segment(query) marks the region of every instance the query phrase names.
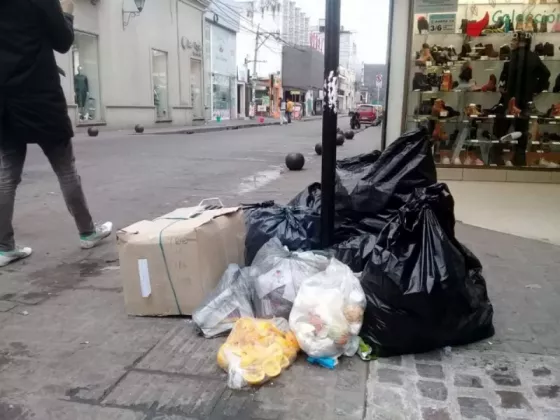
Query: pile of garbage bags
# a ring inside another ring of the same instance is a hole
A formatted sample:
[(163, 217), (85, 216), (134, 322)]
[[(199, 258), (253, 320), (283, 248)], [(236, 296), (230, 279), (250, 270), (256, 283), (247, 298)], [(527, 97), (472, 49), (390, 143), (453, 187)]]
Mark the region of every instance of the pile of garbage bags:
[[(442, 347), (471, 343), (493, 335), (493, 308), (489, 299), (480, 261), (455, 238), (454, 201), (446, 185), (438, 182), (430, 141), (423, 128), (405, 134), (390, 145), (383, 153), (374, 152), (337, 161), (335, 196), (335, 245), (328, 252), (356, 273), (361, 273), (360, 280), (367, 301), (361, 335), (378, 356), (423, 352)], [(250, 263), (251, 238), (258, 237), (262, 243), (275, 237), (292, 251), (320, 250), (318, 239), (321, 204), (321, 185), (316, 183), (306, 188), (286, 206), (274, 206), (273, 215), (261, 208), (253, 208), (246, 218), (249, 234), (246, 244)], [(266, 222), (270, 217), (275, 223)]]
[(320, 243), (321, 184), (313, 183), (284, 207), (270, 202), (246, 207), (246, 267), (230, 266), (216, 289), (192, 317), (206, 338), (221, 335), (233, 330), (218, 355), (218, 363), (228, 373), (230, 387), (235, 388), (263, 383), (278, 375), (293, 362), (300, 349), (307, 353), (310, 361), (327, 360), (334, 366), (338, 357), (353, 355), (366, 344), (372, 347), (373, 357), (424, 352), (443, 347), (471, 343), (493, 335), (493, 308), (489, 299), (480, 261), (455, 236), (454, 200), (447, 186), (438, 182), (429, 137), (423, 128), (403, 135), (383, 152), (373, 152), (338, 161), (335, 192), (335, 245), (324, 251)]
[(277, 376), (294, 361), (300, 348), (313, 357), (330, 359), (332, 366), (341, 355), (352, 356), (358, 351), (359, 343), (358, 335), (362, 325), (366, 302), (366, 298), (360, 283), (350, 268), (323, 252), (301, 251), (290, 252), (276, 237), (264, 244), (254, 257), (252, 265), (242, 268), (236, 265), (229, 266), (217, 287), (193, 315), (193, 319), (203, 335), (209, 339), (232, 331), (217, 355), (218, 364), (228, 373), (228, 385), (235, 389), (250, 385), (259, 385)]

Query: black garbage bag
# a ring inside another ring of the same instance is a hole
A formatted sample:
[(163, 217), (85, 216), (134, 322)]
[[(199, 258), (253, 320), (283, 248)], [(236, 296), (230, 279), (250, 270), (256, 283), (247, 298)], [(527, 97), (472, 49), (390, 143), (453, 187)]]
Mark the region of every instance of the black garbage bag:
[(304, 190), (291, 200), (288, 204), (290, 206), (297, 207), (301, 207), (310, 209), (314, 213), (320, 214), (321, 210), (321, 184), (316, 182), (310, 185)]
[(266, 203), (256, 206), (244, 206), (245, 223), (247, 228), (246, 244), (246, 264), (251, 265), (258, 251), (272, 238), (276, 238), (291, 251), (304, 251), (320, 249), (320, 214), (303, 207), (293, 207), (276, 205), (272, 203)]
[(453, 198), (445, 184), (436, 184), (427, 188), (419, 188), (393, 219), (379, 234), (372, 255), (362, 275), (361, 282), (368, 301), (361, 334), (364, 340), (381, 356), (423, 352), (446, 346), (462, 345), (493, 336), (493, 308), (488, 296), (480, 262), (472, 253), (457, 241), (454, 234)]
[(367, 233), (363, 233), (360, 235), (352, 236), (348, 239), (342, 242), (335, 244), (331, 249), (333, 256), (338, 260), (349, 266), (354, 273), (361, 273), (364, 269), (367, 262), (371, 259), (376, 240), (375, 236)]
[(379, 155), (378, 152), (343, 160), (337, 163), (335, 201), (335, 208), (338, 215), (361, 223), (360, 229), (376, 235), (409, 199), (413, 195), (416, 188), (427, 187), (437, 182), (436, 170), (426, 129), (422, 128), (404, 134)]

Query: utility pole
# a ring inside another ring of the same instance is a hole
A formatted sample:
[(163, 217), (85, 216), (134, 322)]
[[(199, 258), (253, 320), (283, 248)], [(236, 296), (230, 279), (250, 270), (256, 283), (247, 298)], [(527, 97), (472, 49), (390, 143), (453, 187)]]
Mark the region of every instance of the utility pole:
[[(272, 34), (270, 33), (260, 33), (260, 24), (258, 24), (256, 33), (255, 42), (255, 48), (253, 64), (252, 85), (252, 105), (254, 109), (254, 115), (256, 115), (256, 82), (257, 62), (265, 62), (267, 61), (258, 61), (257, 56), (258, 58), (258, 52), (264, 43), (269, 39)], [(259, 45), (259, 42), (261, 35), (265, 35), (263, 40)]]
[(338, 110), (337, 100), (338, 96), (338, 80), (340, 33), (340, 20), (341, 0), (326, 0), (325, 46), (324, 93), (323, 123), (322, 134), (322, 197), (321, 220), (321, 241), (324, 248), (331, 246), (334, 242), (335, 202), (336, 143)]
[(259, 47), (260, 27), (260, 23), (257, 27), (257, 30), (255, 40), (255, 47), (253, 64), (252, 85), (252, 98), (253, 114), (256, 118), (257, 109), (256, 108), (256, 82), (257, 60), (257, 56)]

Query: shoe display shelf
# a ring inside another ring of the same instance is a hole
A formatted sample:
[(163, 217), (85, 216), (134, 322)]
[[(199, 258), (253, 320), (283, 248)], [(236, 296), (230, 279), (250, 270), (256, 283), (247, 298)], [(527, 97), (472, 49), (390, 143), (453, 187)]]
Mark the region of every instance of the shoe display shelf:
[(473, 165), (490, 167), (511, 165), (513, 150), (517, 140), (504, 141), (493, 134), (496, 121), (503, 125), (508, 120), (526, 119), (530, 126), (527, 148), (527, 166), (538, 169), (555, 169), (560, 167), (560, 104), (560, 32), (548, 32), (549, 28), (540, 27), (533, 34), (533, 46), (551, 74), (547, 89), (534, 97), (530, 111), (522, 115), (508, 109), (499, 109), (499, 81), (504, 65), (509, 61), (510, 45), (514, 32), (487, 33), (479, 36), (468, 36), (459, 29), (454, 34), (416, 33), (413, 38), (407, 117), (408, 129), (423, 123), (430, 128), (434, 142), (434, 155), (438, 164), (466, 167)]

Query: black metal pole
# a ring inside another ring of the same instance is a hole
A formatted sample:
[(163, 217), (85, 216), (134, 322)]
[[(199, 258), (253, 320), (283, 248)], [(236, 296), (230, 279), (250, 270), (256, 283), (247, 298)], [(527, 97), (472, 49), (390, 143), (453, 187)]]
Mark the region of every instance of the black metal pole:
[(392, 39), (394, 10), (395, 6), (395, 0), (390, 0), (389, 6), (388, 37), (386, 57), (386, 61), (387, 65), (386, 70), (386, 76), (384, 81), (385, 85), (385, 94), (383, 108), (384, 106), (384, 113), (382, 123), (381, 146), (381, 151), (385, 150), (387, 146), (387, 137), (386, 139), (388, 109), (389, 97), (388, 99), (390, 78), (392, 45), (391, 41)]
[(322, 136), (322, 195), (321, 218), (321, 237), (322, 245), (325, 249), (334, 243), (335, 203), (335, 182), (336, 160), (336, 144), (338, 109), (338, 79), (340, 32), (340, 20), (341, 0), (326, 0), (325, 44), (324, 101)]

